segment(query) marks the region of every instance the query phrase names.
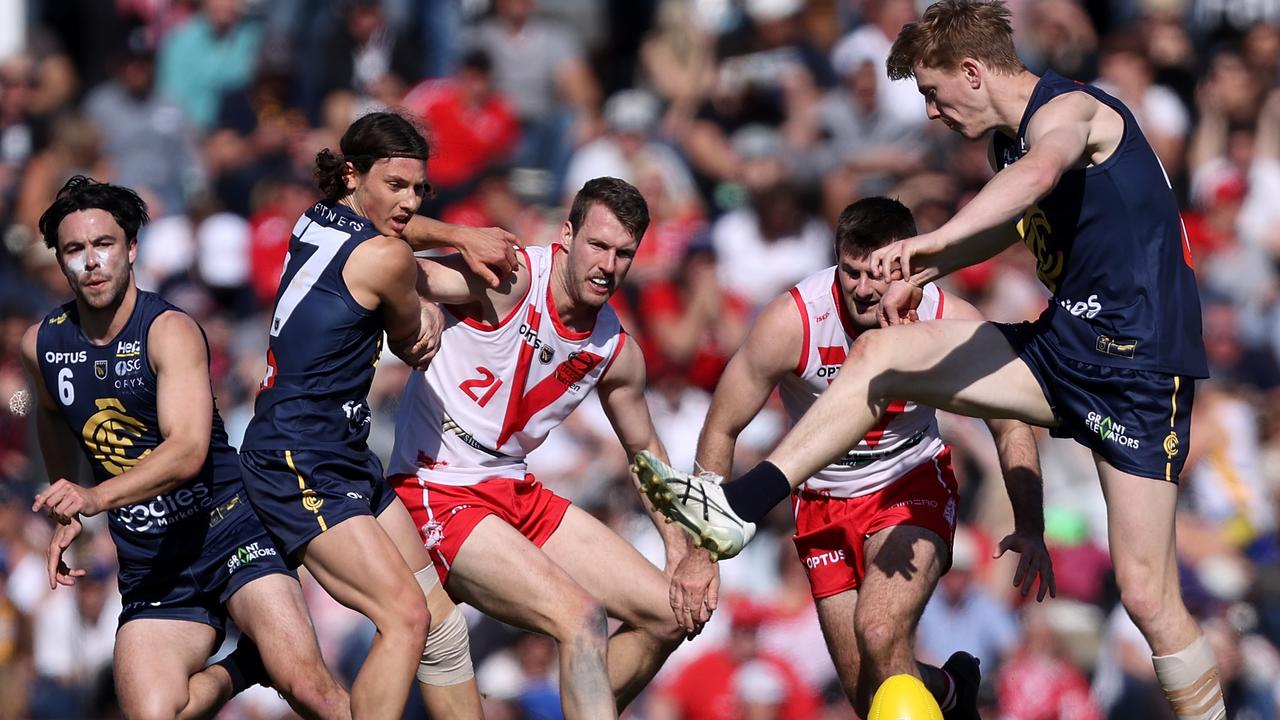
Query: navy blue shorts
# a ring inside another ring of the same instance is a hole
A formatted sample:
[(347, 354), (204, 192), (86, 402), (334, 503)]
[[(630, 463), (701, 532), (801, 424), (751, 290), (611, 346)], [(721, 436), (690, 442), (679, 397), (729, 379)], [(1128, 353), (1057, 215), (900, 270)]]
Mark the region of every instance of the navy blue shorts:
[(1117, 469), (1135, 475), (1177, 483), (1185, 461), (1189, 441), (1191, 412), (1194, 394), (1194, 379), (1156, 372), (1096, 365), (1077, 361), (1060, 355), (1044, 336), (1035, 322), (1013, 324), (994, 323), (1035, 376), (1058, 421), (1050, 433), (1056, 437), (1069, 437), (1089, 448)]
[(158, 554), (145, 563), (133, 562), (122, 556), (119, 583), (123, 606), (119, 619), (120, 625), (135, 619), (168, 619), (192, 621), (211, 626), (222, 636), (227, 620), (225, 602), (250, 581), (273, 574), (296, 576), (287, 566), (242, 492), (213, 510), (208, 522), (194, 520), (167, 533)]
[(240, 452), (244, 481), (251, 503), (277, 546), (285, 553), (286, 560), (292, 568), (300, 564), (296, 554), (319, 534), (352, 517), (364, 515), (378, 516), (397, 498), (384, 481), (382, 464), (375, 454), (368, 452), (361, 458), (331, 452), (307, 450), (259, 450)]

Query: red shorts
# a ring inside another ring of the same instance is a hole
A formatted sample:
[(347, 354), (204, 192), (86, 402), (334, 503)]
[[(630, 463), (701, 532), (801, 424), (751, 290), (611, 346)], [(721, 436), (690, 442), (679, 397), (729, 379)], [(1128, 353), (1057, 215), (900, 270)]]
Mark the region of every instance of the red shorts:
[(945, 449), (933, 459), (914, 468), (882, 490), (868, 495), (850, 498), (835, 497), (805, 490), (793, 495), (797, 531), (793, 538), (799, 556), (805, 567), (814, 599), (820, 599), (859, 587), (865, 574), (864, 541), (880, 530), (901, 525), (918, 526), (936, 533), (950, 549), (953, 540), (958, 496), (956, 480), (952, 469), (949, 449)]
[(422, 483), (414, 475), (398, 475), (390, 477), (388, 481), (408, 510), (416, 525), (443, 584), (447, 582), (450, 569), (461, 547), (478, 523), (489, 515), (495, 515), (513, 527), (540, 548), (558, 527), (570, 505), (569, 501), (547, 489), (529, 473), (523, 479), (495, 479), (468, 486)]

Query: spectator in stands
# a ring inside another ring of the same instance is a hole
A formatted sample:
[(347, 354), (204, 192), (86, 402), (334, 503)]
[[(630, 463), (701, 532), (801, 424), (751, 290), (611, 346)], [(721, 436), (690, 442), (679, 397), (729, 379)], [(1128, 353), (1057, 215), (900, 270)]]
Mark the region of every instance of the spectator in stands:
[(492, 57), (483, 48), (473, 48), (463, 54), (457, 72), (450, 78), (424, 80), (413, 88), (403, 100), (403, 106), (423, 121), (432, 144), (429, 179), (437, 196), (425, 201), (421, 213), (435, 215), (475, 191), (478, 180), (487, 168), (505, 163), (514, 149), (520, 133), (519, 123), (511, 103), (495, 86)]
[(165, 96), (179, 105), (198, 128), (209, 129), (216, 120), (220, 98), (224, 93), (244, 87), (250, 81), (261, 43), (261, 32), (257, 24), (244, 18), (242, 12), (242, 0), (203, 0), (200, 11), (171, 31), (160, 47), (158, 62), (158, 86)]

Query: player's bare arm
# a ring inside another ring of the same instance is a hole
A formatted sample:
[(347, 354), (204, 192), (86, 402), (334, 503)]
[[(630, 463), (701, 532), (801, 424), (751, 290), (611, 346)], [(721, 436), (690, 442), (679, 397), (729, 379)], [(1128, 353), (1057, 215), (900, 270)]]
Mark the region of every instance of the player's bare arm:
[[(1049, 193), (1066, 171), (1101, 161), (1113, 151), (1123, 130), (1123, 122), (1116, 113), (1085, 93), (1068, 93), (1049, 102), (1031, 118), (1026, 135), (1028, 150), (1018, 161), (997, 172), (981, 191), (950, 220), (933, 232), (894, 242), (872, 253), (872, 266), (880, 277), (890, 277), (897, 267), (911, 283), (922, 286), (956, 270), (986, 260), (1010, 245), (1017, 236), (1011, 232), (988, 233), (1009, 224), (1033, 204)], [(1119, 123), (1120, 132), (1115, 132), (1114, 123)]]
[(697, 462), (699, 469), (716, 473), (722, 477), (732, 477), (732, 462), (738, 436), (759, 412), (783, 376), (798, 365), (803, 341), (803, 320), (790, 293), (777, 297), (766, 306), (753, 325), (743, 346), (735, 353), (718, 382), (706, 420), (698, 441)]
[[(1012, 581), (1024, 597), (1030, 593), (1039, 577), (1038, 601), (1042, 601), (1046, 595), (1057, 597), (1051, 559), (1044, 541), (1043, 484), (1035, 434), (1031, 427), (1019, 421), (1007, 419), (986, 419), (986, 423), (993, 437), (1002, 474), (1014, 516), (1014, 531), (1000, 540), (997, 558), (1009, 550), (1018, 553), (1021, 559)], [(943, 309), (942, 320), (984, 321), (983, 317), (976, 308), (964, 300), (951, 296)]]
[(457, 249), (468, 267), (490, 287), (498, 288), (503, 281), (517, 266), (518, 248), (522, 245), (516, 236), (500, 228), (495, 227), (481, 228), (451, 224), (416, 214), (405, 228), (404, 238), (415, 251), (446, 247)]
[[(666, 553), (666, 572), (672, 576), (671, 600), (677, 621), (688, 633), (696, 632), (708, 619), (718, 603), (718, 572), (706, 551), (694, 548), (687, 535), (653, 508), (639, 488), (639, 481), (633, 474), (632, 479), (646, 509), (662, 537)], [(646, 371), (641, 350), (635, 342), (627, 342), (597, 387), (602, 407), (627, 455), (629, 465), (639, 451), (647, 450), (666, 462), (666, 452), (656, 433), (645, 399)]]
[(451, 306), (460, 314), (494, 326), (501, 322), (521, 301), (530, 287), (531, 277), (523, 254), (518, 253), (518, 258), (512, 269), (496, 287), (489, 285), (482, 276), (475, 271), (465, 259), (455, 255), (437, 258), (419, 258), (418, 294), (425, 300)]
[(419, 271), (411, 250), (402, 240), (384, 236), (363, 243), (353, 251), (343, 270), (343, 277), (352, 295), (361, 306), (381, 312), (390, 350), (408, 365), (423, 370), (437, 348), (438, 334), (429, 338), (423, 334), (421, 305), (416, 291)]
[(163, 441), (129, 470), (94, 487), (82, 487), (62, 478), (36, 497), (33, 510), (44, 510), (61, 522), (68, 522), (77, 515), (92, 516), (104, 511), (144, 501), (174, 489), (196, 476), (204, 464), (210, 443), (213, 398), (209, 378), (207, 349), (203, 335), (194, 321), (183, 313), (167, 312), (156, 318), (148, 333), (148, 358), (157, 376), (157, 412)]
[[(54, 482), (68, 482), (77, 475), (78, 459), (84, 456), (79, 444), (59, 416), (56, 402), (45, 386), (37, 362), (37, 339), (40, 323), (29, 327), (22, 340), (22, 360), (30, 378), (36, 401), (36, 413), (37, 435), (42, 456), (48, 477)], [(65, 524), (57, 523), (46, 552), (47, 569), (50, 589), (55, 589), (60, 585), (74, 586), (75, 579), (86, 574), (85, 569), (68, 567), (63, 561), (63, 555), (83, 529), (77, 516)]]

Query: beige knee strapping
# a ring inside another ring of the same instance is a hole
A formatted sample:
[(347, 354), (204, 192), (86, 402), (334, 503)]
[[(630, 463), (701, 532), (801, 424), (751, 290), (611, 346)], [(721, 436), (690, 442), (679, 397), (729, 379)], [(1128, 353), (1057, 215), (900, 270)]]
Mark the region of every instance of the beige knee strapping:
[(1153, 662), (1158, 680), (1178, 720), (1223, 720), (1226, 714), (1215, 655), (1206, 638), (1201, 634), (1195, 641), (1179, 652), (1165, 656), (1153, 656)]
[(459, 684), (470, 680), (474, 675), (470, 653), (468, 628), (460, 610), (455, 608), (449, 616), (430, 632), (416, 675), (417, 679), (424, 684), (435, 686), (446, 686)]

